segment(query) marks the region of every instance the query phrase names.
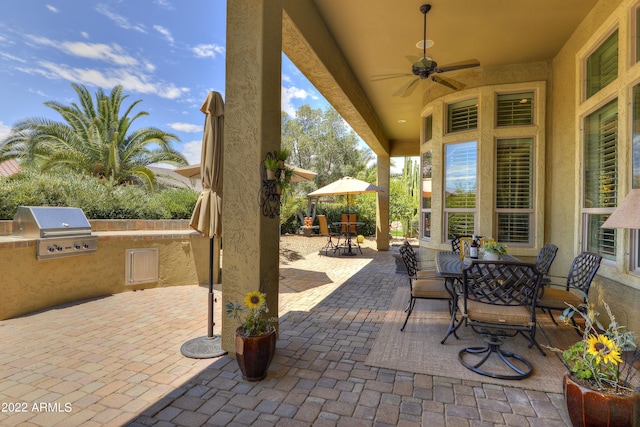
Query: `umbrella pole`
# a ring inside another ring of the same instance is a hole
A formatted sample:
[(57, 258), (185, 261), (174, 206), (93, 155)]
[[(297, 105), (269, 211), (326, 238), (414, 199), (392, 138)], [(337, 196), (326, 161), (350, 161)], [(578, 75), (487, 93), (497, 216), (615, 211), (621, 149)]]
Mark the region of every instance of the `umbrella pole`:
[(214, 255), (214, 237), (211, 237), (209, 251), (209, 278), (208, 307), (207, 336), (203, 336), (189, 340), (181, 346), (181, 353), (186, 357), (202, 359), (221, 356), (227, 353), (221, 346), (221, 337), (213, 334), (214, 324), (214, 298), (213, 289)]
[(209, 257), (209, 282), (208, 305), (208, 337), (213, 339), (214, 319), (214, 303), (213, 286), (214, 264), (214, 240), (215, 236), (210, 238)]

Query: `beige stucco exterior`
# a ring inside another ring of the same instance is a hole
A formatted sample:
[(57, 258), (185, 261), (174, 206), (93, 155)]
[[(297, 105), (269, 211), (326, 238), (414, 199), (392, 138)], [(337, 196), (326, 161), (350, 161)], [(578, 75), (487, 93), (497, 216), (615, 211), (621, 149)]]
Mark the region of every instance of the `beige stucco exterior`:
[[(464, 91), (444, 95), (445, 91), (425, 94), (423, 117), (433, 113), (433, 140), (421, 146), (421, 151), (433, 149), (434, 170), (444, 170), (443, 147), (449, 141), (478, 140), (478, 204), (476, 230), (480, 235), (496, 236), (493, 223), (494, 141), (501, 136), (501, 130), (493, 129), (495, 93), (533, 90), (537, 97), (535, 125), (515, 131), (506, 131), (507, 136), (534, 136), (536, 143), (535, 209), (536, 215), (534, 246), (528, 247), (510, 247), (509, 252), (520, 257), (533, 257), (546, 242), (555, 243), (560, 249), (550, 272), (556, 283), (563, 283), (573, 258), (583, 249), (582, 234), (582, 121), (585, 116), (615, 98), (619, 100), (618, 154), (620, 202), (630, 188), (631, 117), (631, 88), (640, 81), (640, 68), (632, 58), (635, 29), (633, 16), (637, 1), (603, 1), (599, 2), (552, 61), (532, 64), (519, 64), (483, 69), (472, 69), (458, 75), (468, 85)], [(640, 328), (640, 277), (629, 272), (630, 230), (617, 230), (617, 256), (615, 261), (604, 260), (592, 285), (591, 302), (605, 301), (611, 306), (621, 322), (637, 332)], [(619, 78), (585, 102), (582, 88), (584, 60), (616, 27), (619, 31)], [(475, 97), (479, 99), (479, 130), (462, 134), (446, 135), (443, 129), (446, 104)], [(441, 173), (433, 176), (432, 223), (432, 239), (421, 243), (427, 258), (433, 258), (433, 250), (447, 249), (443, 217), (443, 177)]]
[[(631, 83), (640, 79), (640, 66), (631, 66), (632, 12), (636, 3), (630, 0), (600, 0), (556, 55), (549, 60), (460, 70), (455, 78), (466, 83), (466, 89), (453, 93), (440, 85), (432, 85), (423, 95), (422, 109), (414, 111), (417, 118), (433, 114), (433, 140), (428, 144), (420, 144), (421, 139), (397, 141), (389, 140), (350, 67), (311, 1), (283, 0), (268, 2), (241, 0), (228, 3), (227, 70), (227, 147), (225, 172), (241, 162), (243, 169), (225, 176), (225, 250), (225, 275), (223, 279), (223, 299), (227, 301), (240, 298), (247, 290), (263, 289), (277, 299), (276, 248), (277, 222), (260, 217), (257, 199), (260, 183), (260, 164), (266, 153), (279, 147), (279, 79), (281, 50), (288, 56), (372, 149), (378, 157), (378, 185), (389, 184), (388, 169), (390, 158), (395, 155), (413, 155), (432, 147), (434, 166), (443, 164), (443, 145), (454, 138), (444, 134), (444, 106), (450, 102), (475, 97), (479, 98), (480, 126), (467, 137), (479, 141), (480, 176), (477, 233), (494, 236), (493, 171), (495, 140), (503, 135), (492, 127), (495, 93), (525, 89), (534, 91), (537, 98), (535, 126), (508, 134), (535, 137), (535, 221), (532, 245), (511, 247), (510, 253), (531, 261), (543, 245), (550, 241), (561, 248), (550, 273), (562, 282), (574, 257), (581, 251), (581, 121), (583, 116), (615, 93), (622, 105), (629, 105)], [(627, 317), (629, 325), (640, 331), (640, 316), (635, 309), (640, 291), (640, 278), (628, 272), (629, 230), (619, 230), (618, 235), (618, 258), (616, 262), (604, 262), (594, 283), (594, 295), (605, 299)], [(581, 61), (615, 26), (620, 29), (620, 76), (606, 94), (598, 94), (584, 104), (581, 99)], [(427, 259), (436, 250), (449, 248), (443, 233), (442, 208), (442, 168), (433, 181), (432, 240), (420, 242)], [(388, 195), (378, 195), (378, 249), (388, 249)], [(620, 129), (621, 170), (621, 194), (627, 194), (629, 178), (629, 129)], [(223, 347), (228, 350), (235, 325), (223, 319)], [(628, 107), (620, 108), (620, 123), (629, 124)], [(271, 314), (277, 305), (270, 300)]]

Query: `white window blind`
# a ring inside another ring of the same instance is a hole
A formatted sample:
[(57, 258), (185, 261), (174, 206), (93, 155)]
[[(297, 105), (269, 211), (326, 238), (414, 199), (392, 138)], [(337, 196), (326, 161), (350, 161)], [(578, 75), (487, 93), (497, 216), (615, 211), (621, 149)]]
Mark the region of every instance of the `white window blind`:
[(613, 100), (585, 118), (584, 153), (584, 175), (583, 179), (584, 193), (583, 208), (585, 225), (584, 229), (585, 235), (586, 250), (600, 254), (604, 259), (615, 260), (616, 244), (615, 230), (600, 228), (617, 205), (618, 181), (618, 117), (617, 100)]
[(618, 74), (618, 30), (616, 30), (586, 59), (586, 98), (589, 98), (617, 78)]
[(503, 126), (529, 125), (533, 124), (533, 92), (525, 93), (503, 94), (497, 95), (497, 101), (496, 110), (497, 120), (496, 124), (498, 127)]
[(448, 113), (448, 123), (447, 128), (449, 133), (477, 128), (478, 112), (477, 103), (477, 99), (473, 99), (469, 100), (448, 105), (447, 111)]
[(529, 243), (531, 239), (531, 224), (533, 212), (533, 183), (534, 159), (532, 138), (517, 138), (497, 140), (496, 167), (496, 205), (498, 238), (500, 242)]
[(424, 141), (422, 142), (427, 142), (431, 140), (432, 138), (432, 115), (430, 115), (424, 118)]

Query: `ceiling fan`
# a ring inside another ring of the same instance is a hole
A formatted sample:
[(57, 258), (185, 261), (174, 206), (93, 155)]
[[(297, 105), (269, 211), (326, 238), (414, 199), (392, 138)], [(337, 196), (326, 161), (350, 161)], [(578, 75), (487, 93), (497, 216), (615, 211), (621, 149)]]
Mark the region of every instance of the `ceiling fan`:
[(407, 73), (397, 74), (391, 74), (376, 76), (373, 80), (375, 81), (413, 75), (417, 77), (404, 85), (392, 95), (404, 97), (411, 95), (418, 85), (420, 81), (428, 79), (448, 87), (455, 90), (462, 90), (465, 86), (463, 83), (437, 75), (445, 72), (480, 66), (479, 61), (473, 59), (460, 62), (439, 67), (436, 61), (426, 54), (426, 50), (428, 43), (426, 36), (426, 15), (431, 9), (431, 4), (425, 4), (420, 7), (420, 12), (424, 15), (423, 36), (423, 41), (420, 43), (423, 49), (423, 56), (420, 58), (413, 56), (406, 56), (412, 64), (412, 74)]

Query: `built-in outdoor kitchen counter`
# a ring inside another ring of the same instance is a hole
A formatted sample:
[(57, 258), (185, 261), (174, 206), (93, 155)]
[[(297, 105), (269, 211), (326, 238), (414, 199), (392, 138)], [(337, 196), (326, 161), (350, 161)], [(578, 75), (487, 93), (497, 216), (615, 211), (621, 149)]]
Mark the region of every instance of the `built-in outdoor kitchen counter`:
[(0, 262), (1, 282), (3, 297), (0, 301), (0, 320), (10, 318), (62, 304), (127, 291), (158, 287), (207, 284), (209, 263), (209, 240), (190, 228), (187, 220), (89, 220), (91, 239), (97, 240), (95, 250), (81, 247), (85, 244), (70, 240), (66, 247), (71, 248), (77, 244), (79, 255), (46, 257), (37, 255), (39, 243), (43, 252), (64, 252), (65, 245), (49, 245), (47, 240), (39, 237), (24, 237), (17, 235), (13, 220), (0, 221)]

